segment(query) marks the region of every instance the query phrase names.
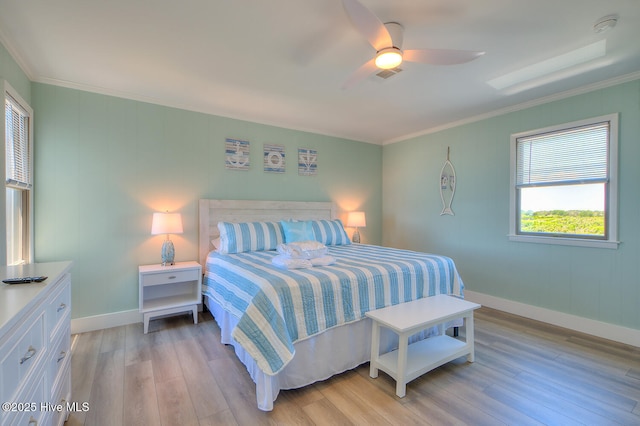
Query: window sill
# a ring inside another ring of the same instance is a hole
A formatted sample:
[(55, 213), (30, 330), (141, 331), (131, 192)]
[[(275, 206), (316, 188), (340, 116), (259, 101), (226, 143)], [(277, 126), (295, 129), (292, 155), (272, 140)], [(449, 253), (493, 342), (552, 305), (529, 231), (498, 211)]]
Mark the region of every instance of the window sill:
[(575, 238), (550, 237), (523, 235), (516, 235), (510, 234), (508, 237), (510, 241), (542, 244), (561, 245), (596, 248), (617, 249), (621, 241), (607, 240), (591, 240)]

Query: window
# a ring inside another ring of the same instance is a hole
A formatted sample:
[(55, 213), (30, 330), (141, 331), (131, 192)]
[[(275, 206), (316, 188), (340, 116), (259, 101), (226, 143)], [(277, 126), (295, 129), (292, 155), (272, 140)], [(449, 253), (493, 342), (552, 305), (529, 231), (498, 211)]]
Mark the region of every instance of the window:
[(32, 170), (32, 152), (33, 148), (32, 133), (32, 123), (33, 111), (29, 106), (6, 81), (3, 83), (5, 100), (5, 143), (6, 207), (6, 265), (13, 265), (31, 262), (33, 257), (32, 210), (33, 191)]
[(613, 114), (552, 127), (511, 135), (511, 155), (510, 240), (518, 241), (613, 248), (617, 248), (617, 162), (618, 114)]

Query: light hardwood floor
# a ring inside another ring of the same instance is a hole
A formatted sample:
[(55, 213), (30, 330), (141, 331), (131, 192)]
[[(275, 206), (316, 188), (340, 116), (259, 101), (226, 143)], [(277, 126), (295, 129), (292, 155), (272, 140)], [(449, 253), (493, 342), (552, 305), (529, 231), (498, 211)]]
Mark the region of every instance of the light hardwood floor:
[(409, 383), (406, 398), (395, 397), (395, 383), (383, 372), (375, 380), (368, 377), (368, 364), (303, 389), (281, 392), (272, 412), (261, 412), (256, 408), (255, 387), (244, 367), (236, 360), (232, 348), (220, 344), (219, 329), (209, 312), (200, 313), (199, 323), (194, 325), (189, 315), (151, 321), (148, 335), (144, 335), (142, 323), (80, 334), (73, 336), (72, 379), (73, 402), (89, 402), (89, 411), (71, 413), (66, 425), (156, 425), (359, 424), (388, 424), (559, 425), (640, 425), (640, 349), (574, 332), (483, 307), (475, 314), (476, 362), (468, 363), (462, 358), (439, 368)]

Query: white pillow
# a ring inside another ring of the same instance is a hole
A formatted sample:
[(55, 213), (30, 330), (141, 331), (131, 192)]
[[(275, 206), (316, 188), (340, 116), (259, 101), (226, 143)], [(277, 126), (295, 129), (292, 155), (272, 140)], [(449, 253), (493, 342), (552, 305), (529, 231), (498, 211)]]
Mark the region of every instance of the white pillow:
[(301, 242), (296, 242), (278, 245), (276, 249), (280, 254), (295, 259), (312, 259), (326, 256), (328, 250), (324, 244), (316, 241), (299, 241)]

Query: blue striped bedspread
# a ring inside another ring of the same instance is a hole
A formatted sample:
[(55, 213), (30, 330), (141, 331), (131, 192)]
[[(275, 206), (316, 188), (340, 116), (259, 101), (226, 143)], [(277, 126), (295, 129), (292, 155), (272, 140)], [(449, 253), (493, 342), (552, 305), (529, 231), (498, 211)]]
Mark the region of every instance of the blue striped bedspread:
[(207, 260), (203, 292), (240, 320), (231, 334), (255, 360), (262, 371), (269, 375), (277, 374), (295, 356), (294, 343), (335, 327), (362, 319), (367, 311), (438, 294), (451, 294), (462, 295), (463, 285), (452, 259), (443, 256), (363, 244), (352, 244), (341, 246), (329, 246), (329, 254), (338, 259), (334, 265), (304, 269), (286, 270), (275, 267), (270, 263), (277, 251), (261, 251), (223, 255), (212, 252)]

